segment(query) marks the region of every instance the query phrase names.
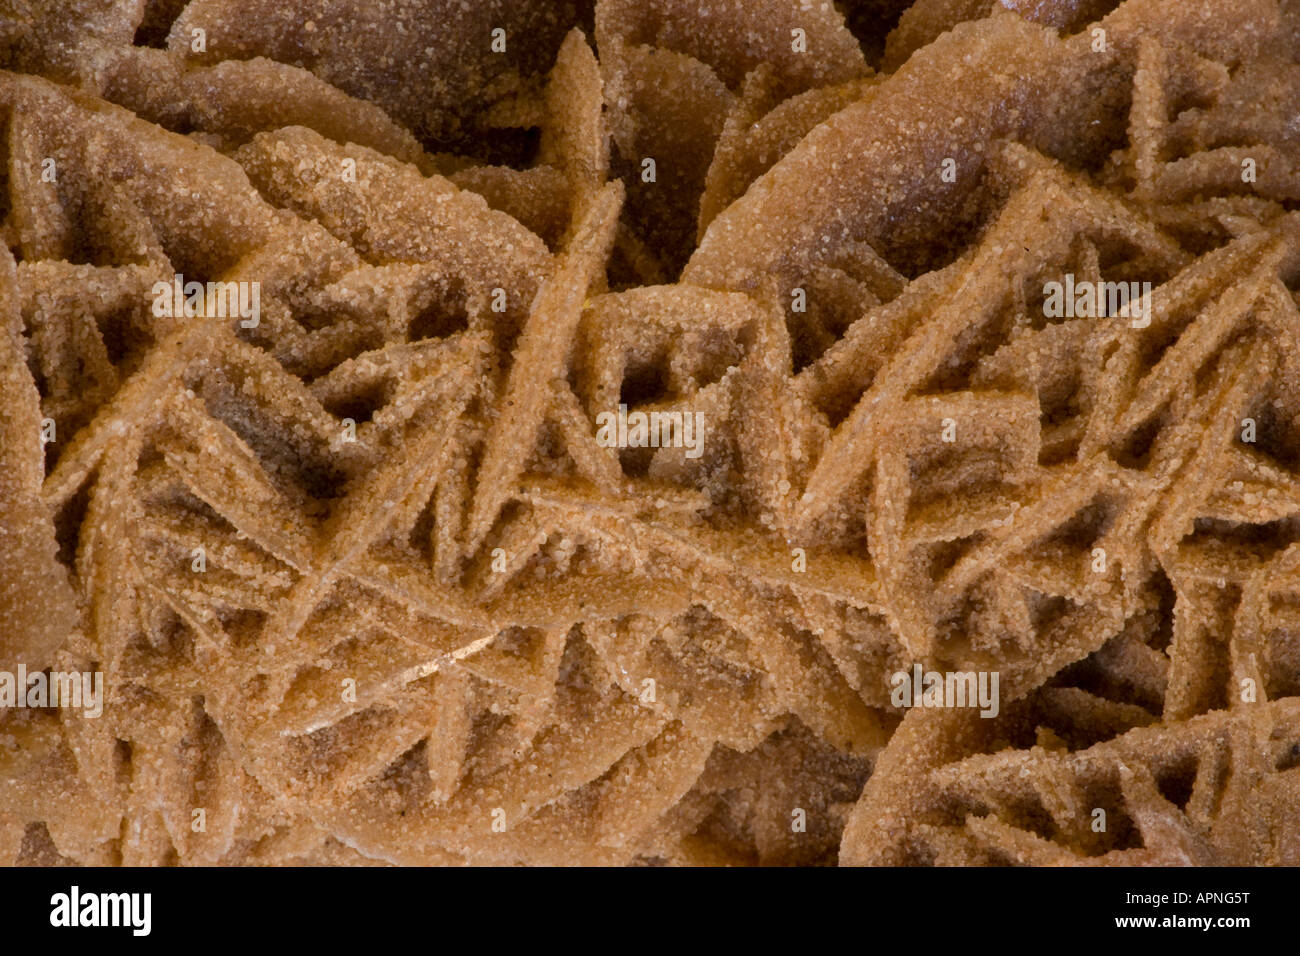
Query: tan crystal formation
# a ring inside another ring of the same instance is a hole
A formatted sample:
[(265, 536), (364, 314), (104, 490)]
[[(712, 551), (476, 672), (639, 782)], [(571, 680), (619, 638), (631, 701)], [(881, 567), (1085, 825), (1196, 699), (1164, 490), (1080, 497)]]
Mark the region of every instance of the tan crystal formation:
[[(846, 0), (596, 0), (256, 0), (0, 0), (0, 701), (6, 672), (102, 673), (103, 708), (0, 705), (0, 864), (1300, 864), (1300, 4), (1292, 0)], [(996, 714), (896, 697), (896, 678), (914, 672), (996, 674)], [(257, 289), (255, 317), (158, 308), (174, 281)], [(1053, 315), (1047, 288), (1074, 282), (1146, 290), (1122, 307)], [(699, 445), (602, 441), (602, 421), (647, 421), (700, 422)]]

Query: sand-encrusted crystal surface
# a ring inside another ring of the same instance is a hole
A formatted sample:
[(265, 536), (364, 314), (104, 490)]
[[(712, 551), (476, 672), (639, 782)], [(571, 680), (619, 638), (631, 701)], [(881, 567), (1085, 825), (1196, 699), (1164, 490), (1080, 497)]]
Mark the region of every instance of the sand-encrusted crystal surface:
[[(0, 0), (0, 672), (102, 674), (102, 715), (73, 707), (0, 706), (0, 864), (1300, 864), (1300, 4), (1292, 0), (482, 0)], [(894, 697), (895, 675), (997, 674), (997, 714)], [(257, 291), (252, 313), (159, 308), (174, 281)], [(661, 446), (607, 440), (610, 415), (681, 423)], [(1141, 290), (1125, 307), (1053, 308), (1050, 287)]]

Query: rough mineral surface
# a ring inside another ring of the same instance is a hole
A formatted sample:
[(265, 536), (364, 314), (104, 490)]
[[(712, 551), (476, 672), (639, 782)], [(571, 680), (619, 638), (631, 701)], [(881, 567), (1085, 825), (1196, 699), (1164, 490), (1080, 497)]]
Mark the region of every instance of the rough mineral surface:
[[(1300, 1), (1231, 0), (0, 0), (0, 864), (1300, 864)], [(19, 674), (102, 674), (102, 713), (31, 697)]]

